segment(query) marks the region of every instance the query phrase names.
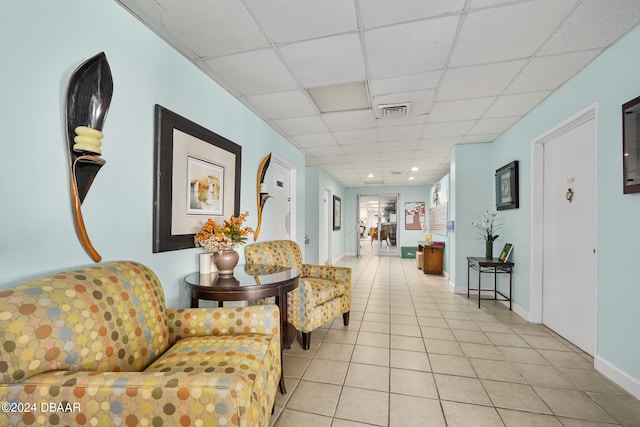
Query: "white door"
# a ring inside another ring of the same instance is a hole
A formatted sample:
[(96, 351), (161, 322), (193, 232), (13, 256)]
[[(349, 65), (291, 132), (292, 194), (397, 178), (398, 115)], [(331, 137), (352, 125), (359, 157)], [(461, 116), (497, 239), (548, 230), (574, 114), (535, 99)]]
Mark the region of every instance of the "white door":
[(272, 163), (272, 185), (270, 189), (270, 194), (274, 198), (266, 203), (273, 210), (273, 214), (271, 224), (273, 228), (273, 233), (274, 239), (291, 240), (291, 225), (292, 221), (291, 214), (291, 192), (290, 171), (277, 161)]
[(596, 195), (597, 191), (596, 170), (596, 138), (595, 119), (592, 119), (544, 143), (543, 250), (542, 320), (544, 324), (593, 356), (595, 349), (596, 313)]

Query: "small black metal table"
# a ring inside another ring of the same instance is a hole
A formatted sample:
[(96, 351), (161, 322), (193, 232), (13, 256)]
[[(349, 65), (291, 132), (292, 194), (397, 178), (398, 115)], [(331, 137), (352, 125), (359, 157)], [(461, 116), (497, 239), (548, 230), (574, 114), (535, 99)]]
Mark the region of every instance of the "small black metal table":
[[(264, 265), (248, 265), (235, 267), (233, 276), (221, 277), (218, 273), (204, 274), (194, 273), (186, 276), (184, 280), (190, 300), (190, 307), (198, 308), (200, 299), (218, 301), (218, 306), (223, 307), (223, 301), (243, 301), (274, 297), (280, 310), (281, 350), (281, 362), (283, 361), (282, 354), (283, 349), (290, 347), (297, 334), (295, 328), (288, 322), (287, 307), (287, 293), (297, 288), (300, 272), (294, 268)], [(282, 393), (286, 393), (283, 369), (280, 380), (280, 389)]]
[[(512, 272), (514, 263), (507, 261), (504, 262), (497, 258), (490, 259), (482, 257), (467, 257), (468, 265), (468, 286), (467, 297), (470, 298), (470, 291), (478, 291), (478, 308), (480, 308), (480, 300), (487, 299), (509, 302), (509, 310), (512, 310)], [(508, 297), (497, 289), (497, 278), (498, 274), (509, 274), (509, 295)], [(489, 273), (494, 275), (494, 284), (493, 289), (489, 288), (481, 289), (481, 278), (483, 273)], [(471, 288), (470, 275), (471, 270), (478, 270), (478, 288)], [(491, 291), (495, 294), (493, 298), (481, 298), (481, 291)], [(498, 299), (499, 294), (503, 299)]]

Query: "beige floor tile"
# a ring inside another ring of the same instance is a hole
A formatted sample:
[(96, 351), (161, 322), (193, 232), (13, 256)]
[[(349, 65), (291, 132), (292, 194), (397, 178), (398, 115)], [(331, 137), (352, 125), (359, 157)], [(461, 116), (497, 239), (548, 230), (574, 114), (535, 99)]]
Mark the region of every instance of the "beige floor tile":
[(471, 319), (467, 313), (463, 311), (447, 311), (441, 310), (442, 314), (443, 317), (448, 320), (450, 319), (465, 320), (471, 320)]
[(418, 337), (422, 337), (421, 330), (419, 326), (415, 325), (409, 325), (391, 324), (391, 334), (405, 336)]
[(485, 332), (506, 333), (510, 333), (513, 331), (503, 323), (493, 322), (484, 322), (477, 321), (476, 324), (478, 325), (479, 329)]
[(406, 369), (420, 371), (431, 371), (431, 366), (426, 352), (417, 352), (394, 349), (390, 349), (390, 366), (394, 368)]
[(473, 331), (457, 329), (452, 329), (453, 334), (458, 342), (464, 342), (482, 344), (492, 344), (491, 342), (485, 333), (481, 331)]
[(579, 388), (565, 376), (559, 369), (552, 366), (543, 365), (523, 364), (514, 363), (513, 365), (520, 375), (531, 385), (539, 385), (551, 387), (573, 389)]
[(364, 321), (362, 322), (375, 322), (388, 323), (390, 318), (390, 314), (376, 313), (367, 311), (364, 316), (362, 320)]
[(275, 424), (276, 427), (299, 427), (303, 425), (306, 427), (331, 427), (333, 418), (329, 417), (305, 412), (296, 411), (288, 409), (285, 409)]
[(446, 426), (443, 413), (440, 404), (438, 400), (428, 399), (412, 396), (391, 394), (390, 399), (389, 427), (409, 427), (424, 426), (435, 427)]
[(448, 401), (442, 401), (442, 407), (448, 427), (505, 427), (499, 416), (495, 408)]
[(471, 365), (466, 357), (458, 356), (431, 354), (430, 359), (432, 371), (435, 373), (472, 377), (476, 377), (476, 374)]
[(397, 335), (390, 335), (390, 348), (395, 349), (424, 352), (425, 350), (425, 345), (424, 340), (420, 337), (413, 337)]
[(519, 411), (505, 409), (499, 408), (498, 411), (506, 427), (562, 427), (563, 425), (555, 416)]
[(340, 396), (335, 416), (338, 418), (382, 426), (388, 426), (389, 404), (389, 394), (384, 392), (375, 391), (349, 387), (344, 387)]
[(450, 329), (435, 327), (425, 327), (421, 327), (422, 336), (425, 338), (444, 340), (456, 341), (454, 336)]
[(520, 335), (548, 336), (550, 336), (547, 328), (542, 325), (538, 324), (532, 324), (527, 323), (523, 324), (519, 324), (511, 325), (509, 328)]
[(323, 342), (319, 347), (317, 353), (316, 351), (315, 357), (325, 359), (350, 362), (355, 346), (351, 344), (343, 344), (328, 342)]
[(390, 373), (390, 391), (393, 393), (402, 394), (433, 399), (438, 399), (438, 394), (432, 373), (391, 368)]
[(493, 345), (480, 344), (472, 343), (461, 342), (460, 345), (465, 355), (469, 358), (475, 358), (491, 360), (506, 360), (503, 354)]
[(417, 318), (415, 315), (400, 315), (394, 312), (390, 315), (390, 322), (393, 326), (393, 324), (404, 325), (412, 325), (416, 326), (418, 325)]
[(284, 376), (287, 377), (297, 378), (301, 378), (303, 374), (312, 360), (311, 357), (304, 356), (292, 355), (285, 353), (284, 352), (283, 357)]
[(616, 395), (603, 394), (599, 393), (586, 393), (601, 406), (619, 422), (626, 426), (640, 426), (640, 401), (632, 397), (624, 397)]
[(449, 327), (448, 323), (444, 318), (432, 317), (418, 317), (418, 322), (420, 327), (426, 327), (443, 328), (448, 329)]
[(435, 354), (458, 355), (462, 356), (464, 353), (461, 348), (459, 343), (455, 341), (434, 339), (428, 338), (424, 340), (425, 346), (429, 354)]
[(551, 388), (539, 386), (532, 386), (535, 391), (553, 412), (557, 416), (561, 416), (608, 423), (616, 423), (616, 420), (590, 398), (588, 395), (581, 391)]
[(570, 380), (582, 390), (592, 392), (622, 395), (627, 395), (626, 391), (593, 369), (583, 369), (559, 368), (567, 377)]
[(356, 345), (353, 353), (351, 361), (355, 363), (359, 363), (376, 365), (383, 366), (389, 366), (389, 349), (380, 347), (374, 347), (368, 346)]
[(529, 385), (488, 380), (481, 380), (494, 406), (500, 408), (511, 409), (538, 413), (549, 414), (553, 413), (549, 409)]
[(565, 351), (573, 351), (565, 345), (559, 340), (554, 337), (550, 336), (524, 335), (520, 336), (533, 348), (538, 349), (550, 350)]
[(503, 333), (487, 332), (486, 334), (492, 344), (499, 346), (520, 347), (526, 348), (530, 348), (530, 345), (518, 335), (514, 333)]
[(377, 322), (367, 321), (363, 321), (360, 328), (360, 332), (371, 332), (387, 334), (390, 332), (390, 327), (389, 323)]
[(340, 395), (342, 387), (338, 385), (305, 381), (301, 381), (296, 388), (286, 405), (286, 409), (291, 409), (299, 411), (328, 416), (334, 416)]
[(434, 376), (440, 397), (440, 399), (444, 400), (475, 404), (489, 406), (493, 404), (484, 389), (482, 384), (479, 379), (474, 378), (436, 374)]
[(504, 381), (520, 383), (525, 383), (525, 380), (519, 374), (515, 368), (511, 363), (503, 361), (499, 361), (479, 359), (469, 359), (472, 366), (479, 378), (500, 381)]
[(549, 350), (541, 350), (543, 349), (537, 351), (553, 365), (557, 367), (569, 368), (590, 369), (594, 366), (578, 354), (573, 352)]
[[(340, 418), (334, 418), (333, 423), (330, 427), (371, 427), (371, 425), (348, 420), (338, 419)], [(303, 425), (305, 424), (300, 424)]]
[(357, 345), (372, 346), (376, 347), (389, 348), (389, 340), (390, 342), (389, 334), (385, 334), (370, 332), (359, 332), (356, 342)]
[(598, 422), (584, 420), (562, 417), (557, 417), (562, 423), (566, 427), (606, 427), (621, 426), (621, 424), (602, 423)]
[(344, 382), (345, 386), (346, 386), (389, 392), (389, 367), (351, 363), (348, 370), (346, 378)]
[(331, 360), (314, 358), (303, 375), (302, 379), (306, 381), (314, 381), (326, 383), (342, 385), (344, 382), (349, 365), (348, 362), (337, 361)]
[(348, 344), (355, 344), (356, 340), (358, 336), (358, 332), (351, 330), (346, 330), (330, 329), (326, 335), (324, 341), (329, 342)]
[(507, 361), (518, 363), (524, 363), (546, 365), (550, 365), (550, 362), (534, 349), (513, 347), (497, 346), (498, 350), (506, 357)]

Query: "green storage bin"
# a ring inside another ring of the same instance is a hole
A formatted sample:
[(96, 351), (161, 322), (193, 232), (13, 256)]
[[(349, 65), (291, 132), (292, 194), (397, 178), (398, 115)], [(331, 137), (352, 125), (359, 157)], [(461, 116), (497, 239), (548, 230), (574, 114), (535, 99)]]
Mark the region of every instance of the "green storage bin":
[(418, 251), (418, 247), (410, 247), (402, 246), (401, 249), (402, 258), (416, 259), (416, 254)]

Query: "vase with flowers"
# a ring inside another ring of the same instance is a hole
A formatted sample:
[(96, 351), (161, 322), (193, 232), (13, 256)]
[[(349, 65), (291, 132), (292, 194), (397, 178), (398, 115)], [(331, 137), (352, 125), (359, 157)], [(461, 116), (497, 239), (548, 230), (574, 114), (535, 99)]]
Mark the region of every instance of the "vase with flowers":
[(485, 241), (485, 259), (493, 259), (493, 242), (500, 236), (495, 233), (498, 227), (495, 221), (498, 213), (486, 211), (480, 216), (478, 216), (479, 222), (472, 222), (472, 226), (477, 229), (477, 230)]
[(246, 243), (248, 236), (254, 232), (252, 228), (243, 225), (249, 212), (245, 212), (236, 217), (232, 216), (228, 219), (224, 219), (221, 225), (209, 217), (199, 233), (194, 236), (196, 246), (201, 246), (208, 252), (212, 253), (213, 259), (220, 276), (228, 276), (233, 275), (233, 271), (239, 260), (239, 255), (235, 250), (236, 247)]

